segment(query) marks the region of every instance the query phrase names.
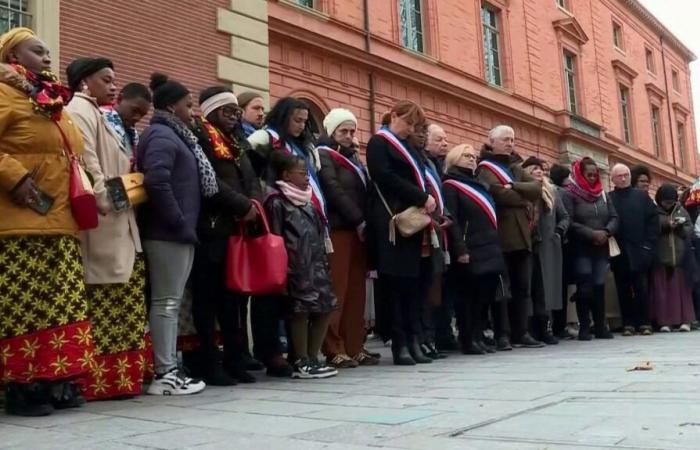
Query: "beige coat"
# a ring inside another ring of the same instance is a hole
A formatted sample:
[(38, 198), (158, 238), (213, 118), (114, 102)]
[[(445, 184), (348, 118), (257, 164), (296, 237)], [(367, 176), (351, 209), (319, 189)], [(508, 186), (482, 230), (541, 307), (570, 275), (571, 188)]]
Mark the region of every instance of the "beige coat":
[(85, 146), (83, 158), (87, 170), (94, 180), (94, 188), (100, 213), (99, 224), (96, 229), (81, 232), (82, 252), (86, 284), (101, 284), (124, 283), (130, 279), (137, 251), (142, 252), (134, 209), (115, 213), (105, 187), (105, 181), (130, 172), (130, 160), (123, 148), (123, 143), (103, 118), (102, 113), (93, 99), (83, 94), (77, 93), (67, 107), (82, 133)]

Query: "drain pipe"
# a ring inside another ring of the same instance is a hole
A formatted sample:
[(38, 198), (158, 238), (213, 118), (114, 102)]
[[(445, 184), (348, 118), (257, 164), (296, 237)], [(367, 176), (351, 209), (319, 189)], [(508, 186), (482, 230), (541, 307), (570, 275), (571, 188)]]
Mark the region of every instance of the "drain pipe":
[[(369, 110), (370, 116), (369, 120), (370, 124), (370, 135), (375, 132), (376, 123), (375, 114), (376, 116), (375, 105), (375, 80), (373, 71), (370, 69), (368, 72), (369, 105)], [(369, 0), (363, 0), (363, 15), (364, 21), (365, 43), (365, 52), (371, 53), (371, 38), (369, 16)]]
[(661, 48), (662, 64), (662, 68), (664, 76), (664, 81), (666, 90), (667, 98), (667, 110), (671, 140), (672, 158), (673, 166), (675, 175), (678, 175), (678, 171), (676, 163), (675, 147), (674, 132), (675, 126), (674, 122), (672, 118), (671, 109), (671, 96), (672, 94), (669, 88), (669, 84), (666, 65), (666, 59), (665, 55), (664, 46), (663, 36), (660, 36), (659, 39)]

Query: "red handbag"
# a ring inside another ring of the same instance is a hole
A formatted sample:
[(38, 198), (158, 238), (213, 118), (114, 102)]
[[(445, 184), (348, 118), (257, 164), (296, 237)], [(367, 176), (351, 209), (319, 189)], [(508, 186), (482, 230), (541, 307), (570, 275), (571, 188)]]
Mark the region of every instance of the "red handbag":
[(97, 228), (98, 224), (98, 211), (96, 199), (91, 183), (87, 174), (80, 164), (76, 156), (73, 152), (69, 142), (62, 128), (58, 122), (54, 121), (60, 132), (64, 143), (64, 150), (69, 161), (69, 169), (70, 173), (69, 184), (69, 199), (71, 206), (71, 212), (78, 226), (79, 230), (88, 230)]
[(288, 262), (288, 257), (283, 237), (271, 233), (269, 223), (264, 210), (258, 201), (252, 200), (253, 207), (257, 209), (264, 228), (263, 234), (256, 236), (250, 235), (245, 224), (240, 223), (240, 235), (231, 236), (228, 241), (225, 269), (226, 283), (229, 290), (244, 295), (263, 295), (282, 294), (286, 291)]

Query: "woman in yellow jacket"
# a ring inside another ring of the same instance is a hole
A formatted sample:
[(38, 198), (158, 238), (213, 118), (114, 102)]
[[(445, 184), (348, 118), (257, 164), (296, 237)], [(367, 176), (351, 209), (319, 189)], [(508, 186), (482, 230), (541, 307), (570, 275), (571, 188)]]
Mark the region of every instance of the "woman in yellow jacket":
[(74, 153), (81, 154), (83, 146), (79, 131), (63, 108), (70, 98), (70, 93), (50, 71), (50, 58), (47, 46), (27, 28), (16, 28), (0, 37), (0, 382), (6, 390), (6, 409), (9, 414), (34, 416), (50, 414), (54, 409), (79, 406), (83, 401), (75, 381), (86, 375), (92, 363), (94, 349), (88, 317), (77, 225), (72, 216), (69, 198), (69, 164), (64, 149), (70, 147)]

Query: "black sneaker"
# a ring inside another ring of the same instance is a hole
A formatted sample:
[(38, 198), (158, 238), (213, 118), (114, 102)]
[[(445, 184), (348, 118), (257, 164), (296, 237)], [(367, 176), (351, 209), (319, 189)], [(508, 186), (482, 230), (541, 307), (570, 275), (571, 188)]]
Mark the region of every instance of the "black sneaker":
[(312, 358), (311, 363), (322, 376), (318, 378), (325, 378), (334, 376), (338, 375), (338, 370), (334, 367), (328, 365), (321, 362), (316, 358)]
[(529, 333), (525, 333), (519, 340), (513, 342), (513, 348), (541, 348), (545, 346), (544, 343), (533, 338)]
[(241, 360), (240, 364), (245, 370), (252, 371), (259, 371), (264, 369), (265, 367), (261, 362), (254, 358), (248, 353), (243, 353), (241, 356)]
[(207, 368), (203, 374), (203, 379), (206, 384), (212, 386), (232, 386), (237, 385), (237, 380), (234, 378), (226, 371), (221, 363), (214, 363)]
[(541, 340), (547, 345), (556, 345), (559, 343), (559, 339), (552, 334), (548, 332), (541, 336)]
[(295, 362), (293, 366), (293, 371), (291, 377), (297, 379), (318, 379), (331, 377), (337, 375), (337, 370), (319, 364), (306, 359), (300, 359)]

